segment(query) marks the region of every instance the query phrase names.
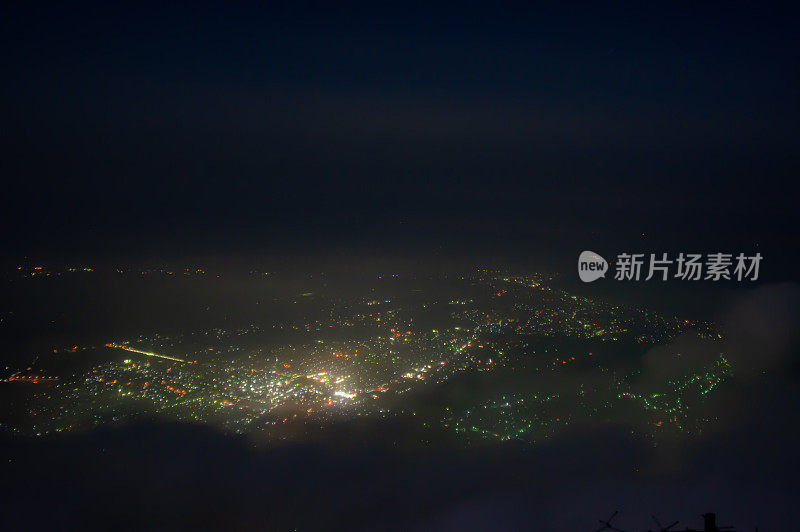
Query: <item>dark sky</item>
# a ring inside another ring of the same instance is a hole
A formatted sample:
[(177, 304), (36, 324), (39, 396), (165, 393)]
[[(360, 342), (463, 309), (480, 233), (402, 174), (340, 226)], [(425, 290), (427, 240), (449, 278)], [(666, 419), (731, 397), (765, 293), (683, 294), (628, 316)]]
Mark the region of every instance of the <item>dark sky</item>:
[(2, 172), (6, 179), (4, 245), (10, 256), (138, 256), (276, 252), (335, 248), (472, 250), (490, 254), (525, 249), (578, 251), (587, 242), (619, 252), (640, 244), (641, 233), (652, 239), (650, 248), (752, 251), (755, 242), (775, 255), (794, 242), (796, 194), (791, 193), (798, 169), (798, 44), (794, 13), (750, 3), (674, 4), (653, 8), (632, 5), (517, 10), (500, 6), (433, 7), (399, 4), (353, 9), (294, 4), (253, 9), (175, 5), (153, 9), (118, 4), (45, 6), (21, 2), (4, 11), (0, 25), (2, 53)]

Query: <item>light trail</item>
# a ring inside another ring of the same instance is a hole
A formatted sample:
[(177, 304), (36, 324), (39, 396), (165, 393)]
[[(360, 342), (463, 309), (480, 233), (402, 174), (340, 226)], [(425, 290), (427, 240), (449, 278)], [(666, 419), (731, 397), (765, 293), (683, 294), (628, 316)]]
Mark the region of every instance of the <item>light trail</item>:
[(186, 360), (178, 358), (145, 351), (117, 344), (111, 343), (106, 345), (107, 347), (116, 348), (127, 351), (136, 353), (141, 354), (152, 357), (156, 357), (169, 360), (185, 363)]

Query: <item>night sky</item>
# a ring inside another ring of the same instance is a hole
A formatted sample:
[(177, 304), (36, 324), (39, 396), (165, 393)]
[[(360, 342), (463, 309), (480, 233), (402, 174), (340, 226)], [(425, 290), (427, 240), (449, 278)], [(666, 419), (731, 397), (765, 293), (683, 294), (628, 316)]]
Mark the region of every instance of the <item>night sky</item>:
[(779, 256), (794, 236), (796, 199), (790, 191), (798, 169), (798, 49), (793, 16), (776, 8), (726, 3), (703, 5), (532, 8), (524, 11), (498, 6), (435, 7), (402, 4), (354, 8), (303, 5), (221, 9), (188, 4), (147, 10), (138, 5), (41, 6), (18, 3), (2, 16), (3, 173), (6, 177), (4, 247), (15, 257), (116, 259), (358, 250), (379, 253), (469, 253), (486, 256), (558, 250), (573, 259), (586, 242), (617, 252), (643, 245), (649, 249), (753, 251), (755, 243)]

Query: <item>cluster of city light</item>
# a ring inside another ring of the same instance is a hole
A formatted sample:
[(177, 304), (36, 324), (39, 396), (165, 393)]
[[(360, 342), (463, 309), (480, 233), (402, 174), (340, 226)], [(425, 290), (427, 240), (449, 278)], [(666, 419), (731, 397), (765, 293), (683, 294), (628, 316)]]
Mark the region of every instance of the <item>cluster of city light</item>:
[[(544, 275), (504, 276), (485, 273), (466, 279), (473, 292), (424, 301), (413, 307), (389, 296), (337, 300), (321, 314), (273, 324), (254, 324), (228, 330), (217, 327), (191, 333), (144, 335), (107, 344), (113, 359), (92, 369), (89, 373), (58, 380), (43, 376), (30, 382), (51, 385), (38, 394), (33, 405), (29, 432), (44, 434), (110, 422), (130, 416), (159, 414), (173, 419), (207, 423), (235, 431), (262, 430), (277, 434), (277, 427), (306, 421), (327, 422), (345, 417), (387, 415), (390, 404), (426, 387), (442, 384), (461, 374), (481, 375), (502, 368), (513, 371), (526, 364), (556, 380), (561, 373), (584, 367), (608, 376), (609, 368), (599, 365), (590, 349), (559, 348), (553, 339), (568, 338), (586, 345), (602, 345), (606, 342), (656, 343), (691, 329), (707, 338), (720, 338), (710, 325), (662, 316), (640, 309), (628, 309), (572, 295), (549, 286), (550, 279)], [(633, 393), (628, 375), (620, 375), (603, 390), (580, 385), (575, 393), (511, 393), (500, 389), (494, 399), (468, 397), (425, 422), (428, 426), (441, 426), (468, 437), (541, 441), (580, 416), (593, 416), (631, 402), (640, 406), (655, 432), (669, 425), (688, 431), (692, 413), (688, 403), (717, 389), (731, 373), (729, 363), (722, 357), (714, 364), (648, 393)], [(415, 312), (437, 305), (445, 309), (452, 322), (419, 327)], [(289, 331), (301, 339), (267, 347), (250, 340), (269, 330)], [(324, 297), (301, 291), (295, 297), (314, 298), (315, 304), (325, 305)], [(113, 360), (114, 349), (132, 354), (122, 362)]]

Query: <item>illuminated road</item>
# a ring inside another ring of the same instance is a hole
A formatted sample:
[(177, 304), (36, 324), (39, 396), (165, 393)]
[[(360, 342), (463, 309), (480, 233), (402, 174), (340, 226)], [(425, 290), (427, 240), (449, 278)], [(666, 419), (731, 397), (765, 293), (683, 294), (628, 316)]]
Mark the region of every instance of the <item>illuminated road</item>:
[(182, 359), (159, 354), (145, 351), (137, 349), (122, 345), (112, 343), (107, 345), (107, 347), (116, 348), (127, 351), (144, 355), (154, 357), (185, 363), (186, 361)]

